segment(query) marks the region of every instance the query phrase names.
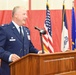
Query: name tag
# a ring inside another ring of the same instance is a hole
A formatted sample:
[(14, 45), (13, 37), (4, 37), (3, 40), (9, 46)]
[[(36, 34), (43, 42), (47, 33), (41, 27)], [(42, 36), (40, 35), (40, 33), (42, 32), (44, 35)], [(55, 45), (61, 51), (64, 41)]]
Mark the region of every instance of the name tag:
[(15, 40), (12, 36), (9, 40), (10, 41), (16, 41), (16, 38)]

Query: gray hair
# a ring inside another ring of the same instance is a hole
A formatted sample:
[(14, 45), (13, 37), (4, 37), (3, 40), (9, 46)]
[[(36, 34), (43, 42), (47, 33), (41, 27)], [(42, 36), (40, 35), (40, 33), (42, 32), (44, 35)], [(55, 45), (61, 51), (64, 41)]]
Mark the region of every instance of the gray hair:
[(17, 6), (13, 8), (12, 13), (12, 17), (13, 17), (15, 13), (20, 7), (21, 6)]

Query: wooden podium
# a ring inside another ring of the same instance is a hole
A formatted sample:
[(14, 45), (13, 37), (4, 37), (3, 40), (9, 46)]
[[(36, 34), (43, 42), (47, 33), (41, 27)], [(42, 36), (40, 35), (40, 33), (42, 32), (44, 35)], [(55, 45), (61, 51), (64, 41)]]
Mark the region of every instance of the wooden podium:
[(76, 75), (76, 52), (74, 51), (70, 51), (72, 52), (59, 53), (45, 54), (29, 54), (23, 57), (19, 60), (10, 64), (10, 69), (11, 75)]

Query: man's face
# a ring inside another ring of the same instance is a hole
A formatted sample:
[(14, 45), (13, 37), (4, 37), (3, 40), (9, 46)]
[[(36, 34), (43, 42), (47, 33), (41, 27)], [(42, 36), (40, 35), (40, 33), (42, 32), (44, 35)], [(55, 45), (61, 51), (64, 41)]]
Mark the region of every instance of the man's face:
[(16, 15), (15, 13), (16, 19), (18, 23), (18, 25), (24, 25), (27, 17), (27, 11), (23, 8), (19, 8), (16, 13)]

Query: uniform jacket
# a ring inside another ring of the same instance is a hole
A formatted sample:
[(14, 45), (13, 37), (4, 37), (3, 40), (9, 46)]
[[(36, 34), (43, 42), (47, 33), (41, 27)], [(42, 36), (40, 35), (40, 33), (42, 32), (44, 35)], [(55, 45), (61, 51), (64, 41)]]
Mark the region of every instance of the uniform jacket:
[(30, 39), (30, 32), (28, 28), (27, 27), (23, 27), (24, 35), (24, 39), (22, 39), (18, 31), (12, 22), (8, 25), (5, 25), (0, 27), (0, 58), (2, 59), (1, 66), (2, 70), (1, 68), (2, 72), (2, 75), (10, 75), (9, 63), (8, 59), (9, 61), (9, 58), (10, 54), (14, 53), (20, 56), (21, 57), (29, 53), (38, 53), (38, 50), (35, 48), (34, 47)]

